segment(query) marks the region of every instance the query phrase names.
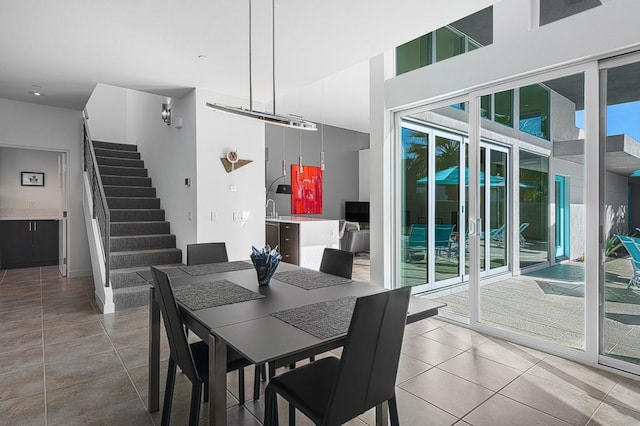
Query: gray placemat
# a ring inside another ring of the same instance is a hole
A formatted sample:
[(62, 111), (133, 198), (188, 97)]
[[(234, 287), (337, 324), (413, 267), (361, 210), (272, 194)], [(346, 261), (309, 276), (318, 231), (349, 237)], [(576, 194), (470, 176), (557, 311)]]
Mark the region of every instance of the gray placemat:
[(352, 280), (337, 276), (316, 271), (307, 269), (300, 269), (302, 270), (297, 270), (278, 272), (274, 274), (273, 278), (279, 281), (302, 288), (307, 290), (311, 290), (326, 287), (345, 284), (352, 282)]
[(173, 289), (175, 298), (192, 310), (196, 310), (236, 303), (257, 299), (266, 297), (227, 280), (221, 280), (212, 282), (196, 283), (178, 287)]
[(248, 269), (252, 269), (253, 265), (247, 262), (241, 261), (234, 261), (230, 262), (226, 262), (205, 264), (186, 266), (181, 266), (178, 268), (189, 274), (194, 276), (218, 273), (237, 271)]
[(320, 339), (325, 339), (341, 335), (347, 333), (357, 297), (350, 296), (329, 301), (312, 304), (273, 313), (271, 315)]

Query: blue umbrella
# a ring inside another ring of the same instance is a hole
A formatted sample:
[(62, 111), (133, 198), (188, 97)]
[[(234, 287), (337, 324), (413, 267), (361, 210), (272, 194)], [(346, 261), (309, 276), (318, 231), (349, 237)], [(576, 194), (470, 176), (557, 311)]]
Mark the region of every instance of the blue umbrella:
[[(437, 185), (458, 185), (460, 182), (460, 170), (459, 166), (454, 166), (438, 171), (435, 175), (435, 181)], [(504, 178), (500, 176), (490, 176), (490, 186), (504, 186)], [(465, 185), (469, 185), (469, 169), (465, 167)], [(417, 180), (417, 184), (425, 185), (428, 181), (428, 177), (424, 177)], [(480, 184), (481, 186), (485, 185), (485, 176), (484, 172), (480, 172)]]

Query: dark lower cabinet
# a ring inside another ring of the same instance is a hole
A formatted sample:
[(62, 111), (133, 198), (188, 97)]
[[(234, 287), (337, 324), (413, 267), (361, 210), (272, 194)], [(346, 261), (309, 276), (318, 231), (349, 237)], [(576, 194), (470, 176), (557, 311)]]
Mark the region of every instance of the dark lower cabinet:
[(55, 220), (2, 220), (0, 224), (0, 268), (5, 269), (38, 266), (58, 265), (59, 236), (59, 222)]

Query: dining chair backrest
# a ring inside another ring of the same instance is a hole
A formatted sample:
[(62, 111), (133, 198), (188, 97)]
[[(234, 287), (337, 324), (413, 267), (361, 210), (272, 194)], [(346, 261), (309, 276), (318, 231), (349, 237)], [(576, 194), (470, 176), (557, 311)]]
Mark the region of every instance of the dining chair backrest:
[(439, 247), (448, 246), (451, 240), (452, 233), (453, 231), (454, 225), (450, 224), (435, 224), (435, 232), (434, 239), (435, 247)]
[(225, 242), (215, 242), (213, 243), (205, 243), (191, 244), (187, 245), (187, 265), (195, 265), (213, 263), (228, 262), (228, 256)]
[(323, 424), (342, 424), (375, 406), (394, 397), (396, 378), (410, 295), (410, 287), (405, 287), (394, 290), (383, 292), (358, 298), (353, 313), (340, 363), (337, 377), (330, 395)]
[(426, 247), (426, 224), (412, 224), (410, 228), (409, 234), (407, 242), (407, 246), (412, 247)]
[(182, 370), (189, 378), (193, 382), (199, 377), (194, 362), (192, 353), (185, 334), (181, 317), (170, 283), (167, 273), (152, 266), (150, 267), (154, 280), (154, 296), (159, 305), (161, 311), (170, 348), (170, 352), (171, 356)]
[(353, 263), (354, 255), (352, 252), (338, 249), (329, 248), (325, 248), (323, 254), (319, 270), (322, 272), (350, 279), (352, 278)]

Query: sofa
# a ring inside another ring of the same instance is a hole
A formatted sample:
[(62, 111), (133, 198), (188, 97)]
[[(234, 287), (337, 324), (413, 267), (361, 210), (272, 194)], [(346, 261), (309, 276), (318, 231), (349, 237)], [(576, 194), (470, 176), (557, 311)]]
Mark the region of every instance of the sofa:
[(355, 255), (359, 253), (368, 253), (370, 249), (369, 229), (360, 229), (359, 223), (340, 220), (340, 249), (351, 252)]

